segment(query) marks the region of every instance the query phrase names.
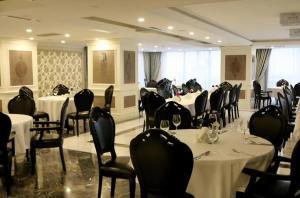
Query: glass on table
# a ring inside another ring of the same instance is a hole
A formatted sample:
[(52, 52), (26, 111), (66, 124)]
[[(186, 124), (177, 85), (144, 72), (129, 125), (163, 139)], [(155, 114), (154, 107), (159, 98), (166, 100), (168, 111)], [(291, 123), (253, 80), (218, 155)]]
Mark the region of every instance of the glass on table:
[(168, 132), (169, 130), (169, 121), (167, 120), (161, 120), (160, 123), (160, 128), (165, 131)]
[(172, 121), (176, 128), (176, 131), (178, 127), (181, 123), (181, 119), (180, 114), (173, 114)]
[(242, 142), (246, 144), (247, 142), (247, 137), (246, 137), (248, 130), (249, 121), (246, 121), (242, 119), (239, 121), (239, 130), (242, 135)]

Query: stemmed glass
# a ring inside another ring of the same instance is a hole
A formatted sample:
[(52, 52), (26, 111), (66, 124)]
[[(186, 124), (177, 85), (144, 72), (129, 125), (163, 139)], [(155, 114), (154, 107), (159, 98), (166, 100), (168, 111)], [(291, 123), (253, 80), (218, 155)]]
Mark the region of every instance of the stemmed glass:
[(168, 132), (169, 128), (169, 121), (167, 120), (161, 120), (160, 124), (160, 128), (165, 131)]
[(246, 133), (248, 129), (248, 120), (246, 124), (243, 119), (241, 121), (240, 119), (239, 126), (240, 130), (243, 135), (243, 142), (246, 143), (247, 143), (246, 138)]
[(181, 123), (181, 119), (180, 114), (173, 114), (172, 121), (176, 128), (176, 131), (178, 127)]

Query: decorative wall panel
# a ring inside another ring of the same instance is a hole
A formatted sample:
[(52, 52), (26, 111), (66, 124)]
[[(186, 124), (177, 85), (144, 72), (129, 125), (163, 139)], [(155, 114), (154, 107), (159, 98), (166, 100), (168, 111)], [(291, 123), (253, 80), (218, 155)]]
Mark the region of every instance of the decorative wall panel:
[(33, 80), (32, 61), (32, 52), (30, 51), (21, 51), (9, 50), (9, 54), (10, 72), (10, 85), (12, 86), (25, 85), (31, 85), (33, 84)]
[(124, 84), (126, 84), (135, 83), (135, 51), (124, 51)]
[(246, 94), (245, 96), (246, 92), (245, 90), (241, 90), (240, 93), (240, 99), (245, 99), (246, 98)]
[(225, 58), (225, 80), (246, 80), (246, 55), (226, 55)]
[(54, 87), (58, 84), (63, 84), (70, 88), (72, 88), (75, 93), (79, 91), (83, 88), (83, 74), (84, 76), (83, 67), (83, 59), (82, 52), (76, 51), (59, 50), (45, 49), (39, 49), (38, 52), (38, 75), (39, 95), (44, 96), (51, 92)]
[(114, 50), (101, 50), (97, 51), (93, 51), (93, 83), (98, 84), (115, 84), (115, 64), (114, 57), (115, 59), (115, 54)]
[[(95, 96), (94, 99), (93, 105), (96, 106), (103, 107), (105, 103), (105, 97), (103, 96)], [(114, 108), (115, 108), (115, 98), (113, 95), (112, 100), (112, 102), (111, 107)]]
[(136, 99), (135, 95), (131, 95), (129, 96), (124, 96), (124, 108), (132, 107), (136, 105)]

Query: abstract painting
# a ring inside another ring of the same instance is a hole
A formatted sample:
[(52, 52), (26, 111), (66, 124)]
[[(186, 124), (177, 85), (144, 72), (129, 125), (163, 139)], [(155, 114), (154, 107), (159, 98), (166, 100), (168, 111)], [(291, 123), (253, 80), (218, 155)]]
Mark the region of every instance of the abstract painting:
[(124, 84), (126, 84), (135, 83), (135, 51), (124, 51)]
[(246, 55), (226, 55), (225, 58), (225, 80), (246, 80)]
[(114, 50), (100, 50), (98, 51), (93, 51), (93, 83), (99, 84), (103, 83), (104, 84), (114, 84), (115, 82), (115, 59), (114, 61), (115, 55), (114, 56), (115, 52)]
[(31, 85), (33, 84), (33, 80), (32, 61), (32, 52), (30, 51), (20, 51), (10, 50), (9, 53), (10, 73), (10, 82), (11, 86), (26, 85)]

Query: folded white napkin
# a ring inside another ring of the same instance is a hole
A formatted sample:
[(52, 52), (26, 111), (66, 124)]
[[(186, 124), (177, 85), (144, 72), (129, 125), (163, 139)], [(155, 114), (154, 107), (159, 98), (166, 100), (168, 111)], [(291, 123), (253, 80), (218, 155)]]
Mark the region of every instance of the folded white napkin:
[(197, 134), (197, 142), (201, 143), (203, 142), (208, 143), (208, 134), (207, 136), (209, 129), (210, 131), (210, 129), (206, 127), (202, 127)]

